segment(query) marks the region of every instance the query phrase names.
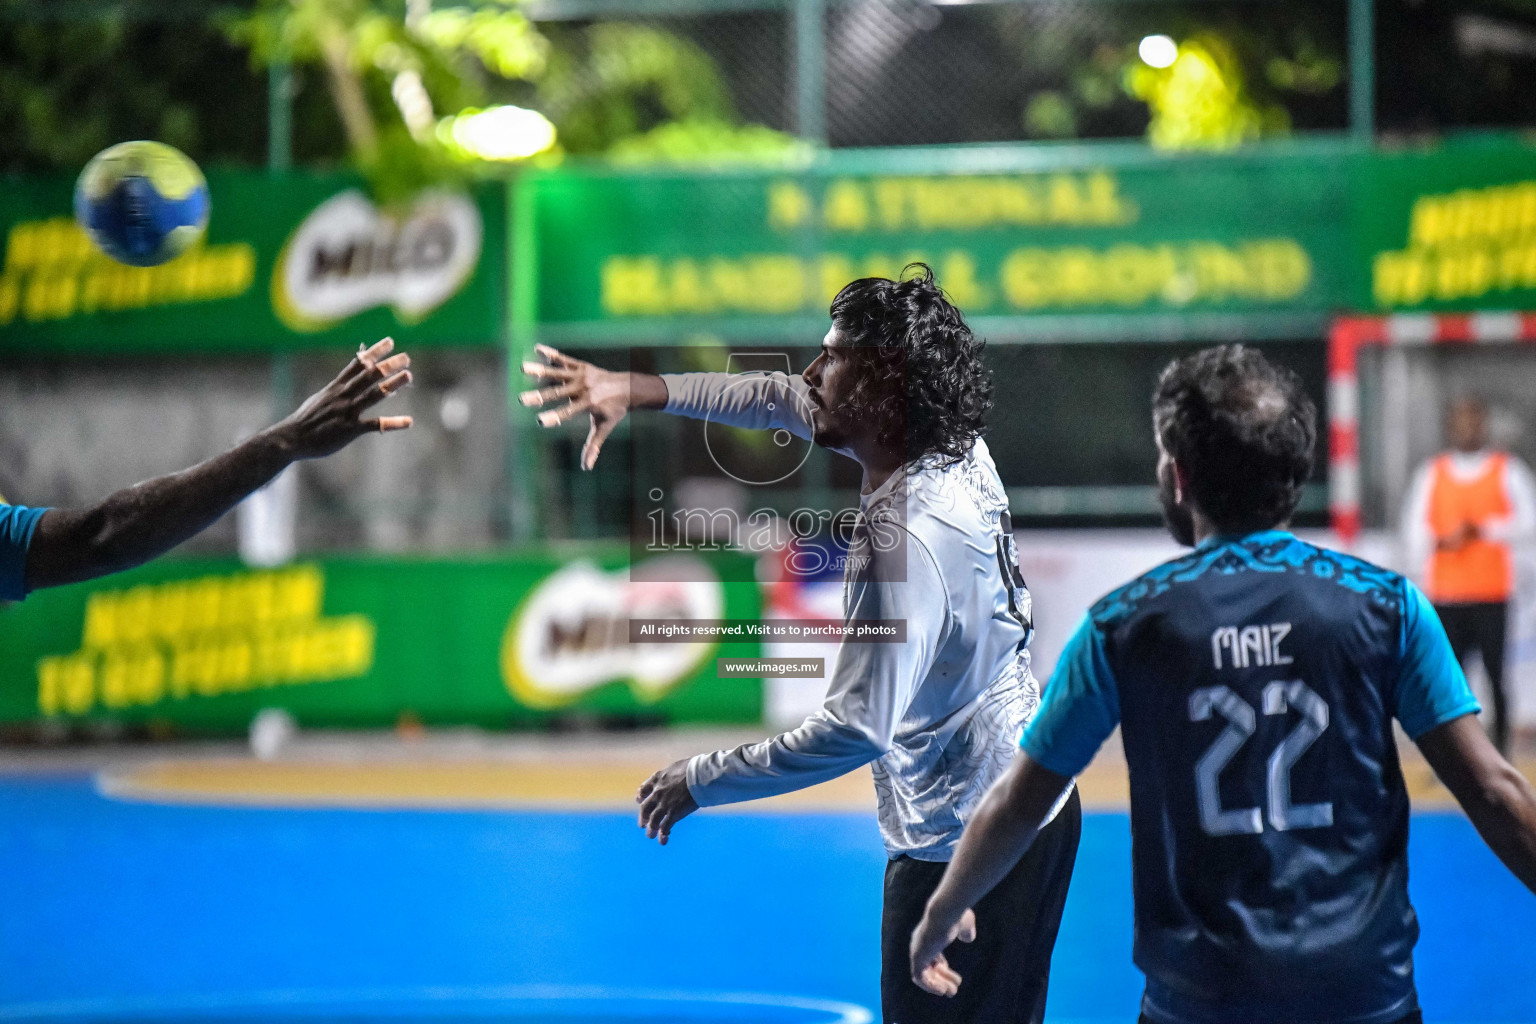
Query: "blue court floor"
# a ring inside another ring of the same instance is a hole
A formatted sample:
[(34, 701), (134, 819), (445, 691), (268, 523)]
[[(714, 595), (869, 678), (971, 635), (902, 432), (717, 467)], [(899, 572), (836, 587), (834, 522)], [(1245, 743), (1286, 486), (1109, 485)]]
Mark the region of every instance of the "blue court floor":
[[(260, 1021), (495, 1020), (509, 1022), (857, 1022), (877, 1006), (879, 896), (883, 857), (872, 819), (864, 814), (701, 814), (681, 824), (667, 849), (645, 841), (629, 815), (614, 813), (280, 810), (151, 805), (104, 798), (85, 775), (0, 777), (0, 1020), (181, 1020)], [(1424, 930), (1417, 963), (1427, 1020), (1443, 1022), (1536, 1022), (1536, 900), (1506, 873), (1460, 816), (1436, 813), (1414, 818), (1411, 883)], [(1129, 827), (1123, 813), (1089, 814), (1055, 961), (1049, 1016), (1059, 1022), (1134, 1021), (1141, 978), (1130, 964)]]

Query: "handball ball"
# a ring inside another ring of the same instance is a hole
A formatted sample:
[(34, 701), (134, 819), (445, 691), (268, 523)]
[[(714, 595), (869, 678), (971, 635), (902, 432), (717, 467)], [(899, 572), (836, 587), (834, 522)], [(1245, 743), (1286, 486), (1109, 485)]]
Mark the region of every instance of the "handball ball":
[(128, 141), (102, 151), (88, 163), (77, 181), (74, 200), (76, 219), (95, 244), (107, 255), (123, 263), (141, 267), (160, 265), (182, 253), (201, 237), (208, 221), (210, 202), (206, 181), (195, 163), (175, 148), (152, 141)]

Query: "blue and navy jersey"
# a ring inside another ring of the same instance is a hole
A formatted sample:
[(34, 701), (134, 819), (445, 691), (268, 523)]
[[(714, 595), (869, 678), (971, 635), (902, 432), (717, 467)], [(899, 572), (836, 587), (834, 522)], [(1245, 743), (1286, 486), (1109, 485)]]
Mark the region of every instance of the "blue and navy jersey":
[(19, 601), (26, 595), (25, 574), (26, 557), (37, 522), (47, 510), (0, 503), (0, 600)]
[(1238, 538), (1217, 538), (1106, 596), (1091, 609), (1061, 657), (1021, 746), (1033, 759), (1063, 776), (1077, 775), (1119, 724), (1130, 771), (1136, 928), (1134, 958), (1148, 979), (1142, 1012), (1161, 1024), (1380, 1024), (1417, 1009), (1411, 952), (1419, 930), (1407, 893), (1408, 798), (1396, 753), (1393, 718), (1413, 737), (1479, 709), (1427, 598), (1402, 576), (1274, 530)]

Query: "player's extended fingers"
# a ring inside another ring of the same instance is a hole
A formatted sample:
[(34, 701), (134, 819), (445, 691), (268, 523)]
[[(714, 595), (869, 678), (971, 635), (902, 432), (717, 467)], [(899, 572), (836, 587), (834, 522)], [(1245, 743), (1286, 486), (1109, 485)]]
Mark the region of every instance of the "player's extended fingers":
[(605, 421), (600, 423), (594, 418), (581, 454), (581, 464), (583, 469), (589, 471), (594, 468), (603, 443), (612, 431), (614, 426), (614, 421)]
[(637, 792), (636, 802), (640, 803), (651, 794), (657, 784), (661, 773), (658, 771), (649, 776), (640, 786)]
[(676, 814), (677, 806), (675, 798), (668, 798), (665, 791), (659, 790), (652, 793), (642, 805), (648, 836), (654, 838), (664, 835), (677, 818)]
[(363, 432), (390, 432), (409, 428), (413, 423), (413, 418), (409, 416), (388, 416), (364, 420), (360, 421), (359, 425)]
[(573, 368), (580, 365), (580, 361), (557, 350), (550, 346), (542, 344), (535, 344), (535, 351), (557, 366)]
[(550, 364), (534, 361), (525, 361), (522, 365), (523, 372), (530, 376), (546, 380), (566, 381), (576, 379), (580, 374), (580, 370), (576, 368)]
[(366, 364), (373, 365), (390, 355), (394, 348), (395, 344), (392, 337), (385, 337), (363, 351), (358, 359)]
[(525, 406), (541, 406), (557, 399), (568, 397), (582, 390), (583, 386), (580, 382), (569, 382), (558, 385), (541, 389), (524, 391), (519, 394), (519, 402)]
[(376, 362), (366, 367), (347, 384), (346, 392), (351, 398), (366, 393), (367, 389), (381, 381), (397, 374), (411, 366), (411, 359), (408, 354), (402, 352)]
[(660, 809), (660, 798), (656, 792), (652, 792), (642, 800), (639, 815), (640, 825), (647, 830), (648, 835), (654, 835), (654, 824), (658, 817)]
[(400, 352), (376, 363), (374, 367), (375, 376), (386, 377), (410, 367), (412, 359), (408, 353)]
[(977, 932), (974, 910), (968, 908), (964, 911), (959, 922), (956, 937), (958, 941), (969, 943), (975, 940)]
[(674, 809), (667, 809), (657, 824), (657, 837), (661, 845), (666, 845), (672, 828), (678, 820)]
[(379, 381), (363, 392), (356, 400), (359, 409), (373, 405), (401, 388), (410, 384), (413, 378), (410, 370), (403, 370)]
[(541, 413), (537, 418), (541, 425), (547, 427), (554, 427), (569, 420), (580, 413), (588, 411), (593, 407), (590, 399), (584, 397), (572, 401), (561, 407)]
[(350, 385), (366, 379), (376, 364), (390, 354), (395, 346), (392, 338), (387, 337), (369, 346), (359, 346), (359, 351), (352, 361), (347, 364), (340, 376)]

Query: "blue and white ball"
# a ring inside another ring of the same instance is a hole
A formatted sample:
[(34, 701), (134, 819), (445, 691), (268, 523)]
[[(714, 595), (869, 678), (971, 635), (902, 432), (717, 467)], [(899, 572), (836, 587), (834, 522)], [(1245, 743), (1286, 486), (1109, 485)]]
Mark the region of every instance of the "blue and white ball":
[(111, 258), (132, 266), (146, 267), (163, 264), (185, 251), (202, 237), (209, 217), (210, 199), (206, 182), (198, 166), (176, 148), (152, 141), (129, 141), (104, 150), (88, 163), (75, 185), (75, 218), (96, 245)]

